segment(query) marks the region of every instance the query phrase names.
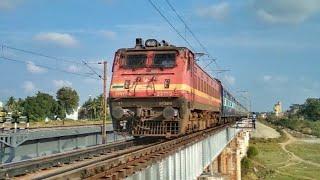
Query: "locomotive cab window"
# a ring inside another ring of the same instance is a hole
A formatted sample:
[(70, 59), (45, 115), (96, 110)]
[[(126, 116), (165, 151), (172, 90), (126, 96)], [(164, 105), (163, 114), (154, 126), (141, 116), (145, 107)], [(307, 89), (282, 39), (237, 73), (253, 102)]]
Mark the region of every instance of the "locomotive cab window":
[(128, 54), (125, 59), (124, 63), (124, 67), (129, 68), (136, 68), (145, 67), (146, 63), (147, 55), (145, 54)]
[(152, 66), (155, 67), (170, 68), (175, 66), (176, 53), (175, 55), (175, 53), (163, 53), (159, 54), (155, 54), (153, 61)]

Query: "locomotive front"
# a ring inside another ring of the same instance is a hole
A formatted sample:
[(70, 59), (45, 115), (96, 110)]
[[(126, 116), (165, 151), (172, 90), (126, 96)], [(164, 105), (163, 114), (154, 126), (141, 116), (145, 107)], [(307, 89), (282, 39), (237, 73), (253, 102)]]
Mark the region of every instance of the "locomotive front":
[(188, 118), (187, 107), (188, 109), (188, 100), (190, 97), (189, 90), (184, 85), (188, 81), (187, 68), (188, 60), (193, 54), (186, 48), (173, 46), (164, 41), (160, 43), (154, 39), (148, 39), (144, 44), (141, 38), (137, 38), (135, 47), (120, 49), (116, 52), (112, 69), (113, 72), (111, 81), (109, 99), (110, 110), (112, 118), (114, 130), (119, 131), (127, 131), (134, 136), (164, 136), (168, 137), (181, 135), (183, 127), (183, 120)]

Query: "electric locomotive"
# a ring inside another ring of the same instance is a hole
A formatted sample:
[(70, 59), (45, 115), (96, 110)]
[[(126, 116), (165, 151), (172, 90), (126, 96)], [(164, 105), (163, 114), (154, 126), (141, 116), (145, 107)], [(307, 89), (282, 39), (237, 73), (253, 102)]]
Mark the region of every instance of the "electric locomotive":
[(165, 41), (158, 42), (156, 39), (149, 39), (144, 42), (141, 38), (137, 38), (135, 47), (131, 48), (123, 48), (116, 51), (112, 68), (112, 75), (108, 100), (114, 129), (116, 131), (126, 131), (136, 137), (143, 136), (173, 137), (192, 132), (216, 126), (217, 125), (241, 118), (241, 115), (237, 112), (242, 106), (233, 98), (228, 99), (238, 106), (231, 106), (231, 110), (223, 103), (223, 99), (227, 94), (219, 80), (212, 77), (207, 73), (196, 63), (194, 53), (186, 47), (177, 47)]

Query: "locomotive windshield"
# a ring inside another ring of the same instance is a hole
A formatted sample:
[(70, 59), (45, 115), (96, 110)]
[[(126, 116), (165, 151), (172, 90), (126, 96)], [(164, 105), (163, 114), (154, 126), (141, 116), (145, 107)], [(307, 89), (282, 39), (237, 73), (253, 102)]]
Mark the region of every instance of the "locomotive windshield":
[(174, 53), (169, 53), (165, 54), (155, 54), (155, 56), (153, 62), (153, 66), (156, 67), (163, 67), (165, 68), (174, 67), (175, 63), (176, 54)]
[(136, 68), (145, 67), (146, 63), (147, 56), (145, 55), (147, 54), (131, 54), (127, 55), (127, 56), (125, 60), (125, 64), (124, 66), (128, 68)]

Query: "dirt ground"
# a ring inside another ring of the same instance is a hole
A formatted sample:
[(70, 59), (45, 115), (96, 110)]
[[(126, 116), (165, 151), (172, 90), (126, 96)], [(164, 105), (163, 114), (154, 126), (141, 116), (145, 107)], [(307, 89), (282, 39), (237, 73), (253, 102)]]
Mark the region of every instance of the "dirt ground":
[(252, 137), (257, 138), (276, 138), (280, 137), (280, 133), (276, 131), (276, 130), (261, 123), (257, 121), (256, 124), (256, 128), (251, 134)]
[[(285, 137), (282, 141), (278, 142), (279, 141), (255, 139), (252, 145), (258, 149), (259, 154), (255, 158), (250, 159), (254, 166), (254, 173), (250, 173), (243, 177), (243, 179), (265, 179), (269, 180), (274, 179), (291, 179), (295, 180), (306, 179), (320, 179), (320, 172), (319, 174), (320, 166), (320, 159), (319, 155), (320, 151), (320, 138), (300, 138), (294, 137), (285, 129), (283, 129), (283, 134)], [(281, 135), (277, 131), (261, 123), (257, 122), (257, 127), (256, 131), (252, 133), (252, 137), (265, 138), (274, 138)]]

